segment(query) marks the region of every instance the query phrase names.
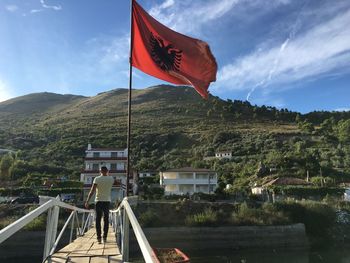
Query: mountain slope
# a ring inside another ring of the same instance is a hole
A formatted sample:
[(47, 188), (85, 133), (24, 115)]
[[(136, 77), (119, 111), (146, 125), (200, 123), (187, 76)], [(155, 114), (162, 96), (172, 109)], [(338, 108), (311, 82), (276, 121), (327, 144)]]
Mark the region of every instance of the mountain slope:
[[(271, 167), (278, 167), (279, 174), (303, 177), (307, 169), (315, 177), (322, 168), (326, 176), (337, 177), (340, 173), (345, 179), (350, 173), (350, 150), (349, 143), (340, 141), (338, 133), (339, 119), (348, 117), (347, 113), (321, 113), (317, 112), (304, 115), (284, 109), (279, 110), (273, 107), (265, 106), (258, 107), (242, 101), (224, 101), (217, 97), (210, 96), (209, 100), (204, 100), (191, 88), (162, 85), (141, 90), (133, 90), (132, 107), (132, 121), (131, 154), (133, 166), (138, 169), (165, 169), (191, 165), (199, 167), (208, 167), (218, 171), (226, 183), (247, 184), (256, 173), (257, 166), (262, 162)], [(57, 168), (49, 170), (60, 174), (69, 172), (71, 176), (77, 178), (83, 162), (84, 151), (89, 142), (96, 147), (126, 147), (127, 99), (128, 93), (127, 89), (116, 89), (90, 97), (44, 93), (31, 94), (0, 103), (0, 148), (21, 150), (20, 158), (32, 166), (32, 170), (42, 173), (45, 169), (34, 168), (46, 165)], [(212, 155), (218, 150), (229, 150), (233, 152), (234, 158), (230, 161), (203, 161), (204, 156)], [(327, 128), (317, 127), (326, 118), (333, 118)], [(312, 119), (314, 123), (307, 122), (306, 118)]]

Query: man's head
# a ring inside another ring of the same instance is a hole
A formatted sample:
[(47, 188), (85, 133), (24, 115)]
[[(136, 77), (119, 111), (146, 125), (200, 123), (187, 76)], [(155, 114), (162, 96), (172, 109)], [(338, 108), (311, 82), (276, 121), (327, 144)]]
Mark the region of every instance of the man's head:
[(107, 175), (108, 171), (108, 170), (106, 166), (102, 166), (100, 169), (100, 173), (103, 175)]

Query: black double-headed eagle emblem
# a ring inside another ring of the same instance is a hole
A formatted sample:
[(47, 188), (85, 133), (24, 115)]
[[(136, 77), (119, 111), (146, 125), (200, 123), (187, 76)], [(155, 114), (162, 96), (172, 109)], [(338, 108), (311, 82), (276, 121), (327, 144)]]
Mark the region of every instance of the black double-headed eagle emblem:
[(165, 45), (163, 39), (159, 38), (161, 37), (154, 36), (152, 32), (151, 31), (150, 42), (151, 56), (154, 62), (164, 71), (179, 71), (181, 62), (182, 54), (182, 50), (180, 50), (174, 47), (171, 43), (167, 45)]

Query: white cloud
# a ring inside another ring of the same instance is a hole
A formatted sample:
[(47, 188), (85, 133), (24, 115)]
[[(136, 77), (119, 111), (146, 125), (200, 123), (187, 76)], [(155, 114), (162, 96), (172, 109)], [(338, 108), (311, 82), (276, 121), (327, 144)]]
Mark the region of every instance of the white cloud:
[(33, 9), (29, 12), (33, 14), (35, 13), (38, 13), (44, 11), (43, 9)]
[[(149, 11), (150, 15), (151, 15), (162, 23), (174, 30), (184, 33), (189, 33), (199, 35), (201, 27), (206, 24), (217, 20), (226, 15), (236, 15), (242, 17), (242, 19), (251, 19), (251, 17), (257, 17), (259, 12), (263, 12), (270, 11), (278, 6), (288, 4), (291, 0), (275, 0), (266, 2), (259, 0), (203, 0), (199, 1), (185, 0), (166, 0), (158, 5), (154, 5)], [(245, 15), (244, 14), (254, 9), (254, 14)]]
[(342, 112), (345, 111), (350, 111), (350, 108), (343, 107), (345, 108), (338, 108), (333, 111), (337, 111)]
[(40, 0), (40, 2), (43, 8), (52, 9), (57, 11), (62, 10), (62, 7), (60, 5), (54, 6), (56, 5), (47, 5), (44, 0)]
[(167, 0), (162, 3), (162, 4), (154, 6), (155, 7), (152, 7), (150, 11), (148, 12), (154, 16), (162, 15), (161, 14), (162, 10), (166, 9), (174, 5), (175, 1), (173, 0)]
[(245, 56), (238, 58), (230, 64), (224, 66), (218, 73), (218, 82), (215, 88), (218, 92), (226, 90), (242, 90), (251, 89), (255, 87), (263, 87), (271, 89), (278, 84), (289, 84), (298, 81), (323, 76), (337, 70), (337, 74), (344, 71), (348, 71), (350, 63), (350, 25), (350, 9), (340, 14), (336, 14), (334, 18), (317, 25), (293, 39), (288, 39), (281, 43), (276, 43), (272, 46), (265, 47), (265, 49), (259, 49)]
[(109, 66), (116, 63), (127, 60), (129, 56), (130, 37), (129, 33), (121, 36), (110, 39), (103, 40), (96, 40), (96, 44), (98, 44), (98, 49), (99, 49), (98, 53), (100, 54), (100, 64), (103, 66)]
[(207, 22), (218, 18), (229, 12), (232, 8), (232, 7), (238, 3), (243, 0), (226, 0), (218, 1), (214, 0), (200, 1), (191, 1), (187, 0), (183, 1), (165, 0), (162, 4), (153, 6), (149, 11), (151, 15), (161, 22), (175, 30), (186, 33), (194, 32), (200, 28), (202, 24), (204, 24)]
[(18, 6), (14, 5), (8, 5), (5, 7), (7, 11), (12, 12), (14, 12), (18, 10)]
[(0, 78), (0, 102), (3, 101), (10, 99), (12, 97), (11, 94), (10, 89), (6, 83)]
[(42, 8), (40, 9), (33, 9), (29, 12), (32, 14), (33, 14), (37, 13), (42, 12), (46, 9), (51, 9), (56, 11), (60, 11), (62, 10), (62, 6), (58, 5), (47, 5), (45, 1), (46, 0), (40, 0), (40, 3)]

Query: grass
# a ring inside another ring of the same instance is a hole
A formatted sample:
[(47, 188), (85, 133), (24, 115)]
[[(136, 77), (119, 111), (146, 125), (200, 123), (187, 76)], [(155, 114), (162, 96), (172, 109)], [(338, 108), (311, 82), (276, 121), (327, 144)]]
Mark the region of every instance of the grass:
[(231, 221), (233, 225), (283, 225), (287, 224), (291, 222), (287, 216), (282, 212), (277, 210), (272, 204), (266, 203), (262, 207), (258, 208), (253, 208), (248, 206), (247, 203), (242, 203), (239, 207), (237, 212), (233, 212), (231, 217)]
[(217, 212), (214, 211), (210, 208), (208, 208), (203, 211), (203, 212), (196, 214), (187, 216), (185, 220), (185, 224), (189, 226), (213, 226), (218, 225), (218, 217)]

